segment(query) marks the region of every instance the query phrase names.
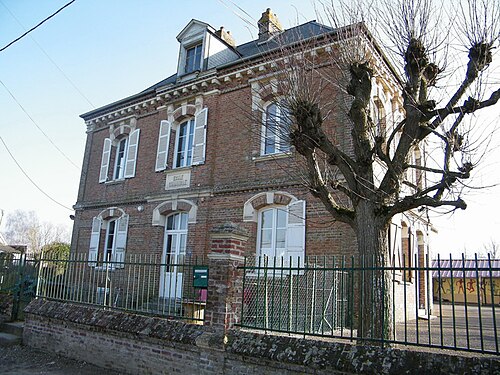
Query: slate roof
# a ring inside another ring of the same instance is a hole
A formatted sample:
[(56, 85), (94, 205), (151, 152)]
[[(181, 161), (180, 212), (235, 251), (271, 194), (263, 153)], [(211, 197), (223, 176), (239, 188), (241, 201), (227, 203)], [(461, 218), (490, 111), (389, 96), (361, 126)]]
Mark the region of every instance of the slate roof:
[[(236, 64), (242, 61), (254, 57), (256, 57), (266, 52), (271, 51), (276, 48), (288, 45), (333, 32), (333, 28), (321, 24), (315, 21), (311, 21), (286, 30), (279, 34), (279, 38), (272, 38), (264, 42), (259, 42), (257, 39), (240, 45), (235, 48), (237, 52), (241, 55), (241, 58), (233, 61), (225, 66)], [(173, 73), (173, 75), (157, 83), (141, 92), (142, 93), (147, 93), (155, 90), (160, 87), (176, 83), (177, 75)]]
[[(275, 48), (293, 44), (297, 42), (324, 35), (334, 32), (334, 28), (323, 25), (314, 20), (286, 30), (279, 34), (279, 38), (273, 37), (266, 41), (262, 42), (255, 40), (239, 45), (235, 49), (242, 57), (222, 66), (227, 67), (237, 64), (243, 61), (257, 57), (263, 53), (271, 51)], [(139, 99), (145, 96), (151, 96), (155, 95), (157, 89), (170, 85), (174, 86), (177, 82), (177, 73), (166, 78), (138, 93), (101, 107), (83, 114), (80, 117), (84, 119), (107, 110)]]

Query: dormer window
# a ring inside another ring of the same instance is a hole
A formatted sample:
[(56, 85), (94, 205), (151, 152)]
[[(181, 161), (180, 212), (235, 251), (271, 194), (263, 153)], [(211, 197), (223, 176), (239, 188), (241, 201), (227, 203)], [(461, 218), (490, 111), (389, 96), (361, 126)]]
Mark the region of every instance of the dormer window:
[(198, 70), (200, 70), (201, 66), (202, 49), (202, 45), (201, 43), (186, 49), (185, 72), (185, 73), (189, 73)]

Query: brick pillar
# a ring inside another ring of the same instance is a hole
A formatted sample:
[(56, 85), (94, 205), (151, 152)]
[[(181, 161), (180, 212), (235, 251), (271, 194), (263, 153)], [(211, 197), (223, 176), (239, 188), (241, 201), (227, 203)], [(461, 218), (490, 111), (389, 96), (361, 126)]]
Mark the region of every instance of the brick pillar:
[(248, 232), (235, 224), (231, 223), (227, 223), (214, 228), (211, 232), (211, 250), (208, 255), (209, 277), (207, 301), (205, 316), (205, 325), (224, 332), (234, 327), (240, 318), (241, 314), (243, 275), (243, 271), (236, 268), (244, 264), (244, 251), (246, 243), (248, 239)]

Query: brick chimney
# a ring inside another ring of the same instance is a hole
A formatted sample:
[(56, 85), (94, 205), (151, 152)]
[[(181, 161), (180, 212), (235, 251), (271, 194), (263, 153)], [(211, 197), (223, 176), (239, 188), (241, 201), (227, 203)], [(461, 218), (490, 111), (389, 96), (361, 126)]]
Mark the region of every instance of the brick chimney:
[(259, 41), (264, 41), (268, 39), (275, 34), (282, 32), (284, 30), (280, 23), (278, 18), (277, 18), (276, 14), (272, 13), (271, 9), (267, 7), (267, 9), (262, 15), (258, 22), (259, 34)]
[(221, 28), (214, 33), (221, 39), (233, 47), (235, 47), (236, 46), (235, 41), (231, 34), (230, 35), (230, 31), (226, 31), (222, 25)]

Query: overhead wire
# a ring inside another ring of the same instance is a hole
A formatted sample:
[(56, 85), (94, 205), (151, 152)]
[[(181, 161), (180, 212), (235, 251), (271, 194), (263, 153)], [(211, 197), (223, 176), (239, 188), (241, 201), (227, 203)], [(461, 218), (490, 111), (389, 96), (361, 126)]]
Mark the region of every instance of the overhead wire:
[[(62, 75), (80, 95), (91, 107), (95, 108), (95, 106), (90, 100), (76, 85), (65, 73), (59, 65), (54, 61), (40, 44), (30, 35), (31, 40), (34, 42), (41, 51), (56, 68)], [(4, 3), (2, 0), (0, 0), (0, 4), (1, 4), (18, 24), (22, 28), (26, 31), (25, 27), (20, 21)]]
[(0, 49), (0, 53), (1, 52), (20, 40), (31, 32), (38, 28), (39, 27), (44, 23), (56, 15), (64, 9), (76, 1), (77, 0), (72, 0), (47, 17), (36, 25), (24, 33), (20, 36), (9, 43)]
[(45, 132), (37, 123), (26, 110), (9, 89), (1, 79), (0, 78), (0, 83), (5, 89), (16, 103), (31, 121), (35, 126), (44, 136), (54, 147), (63, 157), (77, 169), (79, 170), (80, 169), (77, 164), (70, 159), (55, 143)]
[(27, 173), (22, 167), (19, 163), (14, 156), (1, 136), (0, 135), (0, 140), (4, 146), (10, 156), (14, 162), (29, 181), (45, 196), (53, 202), (62, 207), (70, 211), (73, 211), (73, 209), (66, 206), (58, 201), (52, 197), (41, 188)]

